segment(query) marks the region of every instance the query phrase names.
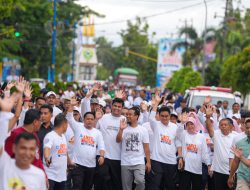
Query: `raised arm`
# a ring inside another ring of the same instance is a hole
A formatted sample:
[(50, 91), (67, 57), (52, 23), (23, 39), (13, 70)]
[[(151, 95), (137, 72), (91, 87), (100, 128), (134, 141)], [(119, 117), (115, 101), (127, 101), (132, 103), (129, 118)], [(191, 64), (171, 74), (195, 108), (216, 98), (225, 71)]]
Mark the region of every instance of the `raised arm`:
[(10, 112), (14, 104), (15, 100), (16, 99), (12, 96), (10, 97), (5, 97), (4, 99), (0, 99), (0, 106), (1, 110), (0, 115), (0, 121), (1, 125), (0, 130), (0, 156), (1, 156), (3, 152), (3, 148), (6, 137), (7, 139), (8, 133), (8, 129), (9, 121), (11, 118), (12, 114), (10, 114)]
[(212, 107), (211, 105), (207, 105), (206, 110), (205, 108), (206, 112), (205, 110), (206, 116), (206, 122), (205, 120), (207, 130), (210, 137), (212, 138), (214, 135), (214, 130), (213, 125), (211, 119), (210, 119), (213, 113)]
[(99, 83), (95, 83), (93, 87), (89, 90), (85, 97), (85, 98), (82, 99), (81, 104), (81, 108), (82, 118), (83, 116), (86, 112), (92, 111), (91, 110), (90, 103), (90, 99), (93, 94), (100, 89), (101, 89), (101, 84)]
[(66, 116), (67, 122), (68, 120), (69, 125), (73, 131), (75, 134), (79, 126), (79, 123), (74, 119), (73, 114), (73, 107), (78, 104), (77, 103), (76, 99), (71, 99), (71, 103), (70, 108), (69, 108), (67, 113)]
[(157, 124), (157, 121), (155, 117), (156, 117), (157, 108), (161, 100), (160, 96), (156, 95), (153, 97), (152, 98), (151, 103), (153, 108), (152, 109), (152, 110), (149, 117), (150, 126), (153, 131)]
[(119, 143), (122, 141), (123, 133), (123, 131), (126, 127), (127, 129), (127, 126), (126, 119), (122, 119), (120, 122), (120, 127), (116, 138), (116, 142)]

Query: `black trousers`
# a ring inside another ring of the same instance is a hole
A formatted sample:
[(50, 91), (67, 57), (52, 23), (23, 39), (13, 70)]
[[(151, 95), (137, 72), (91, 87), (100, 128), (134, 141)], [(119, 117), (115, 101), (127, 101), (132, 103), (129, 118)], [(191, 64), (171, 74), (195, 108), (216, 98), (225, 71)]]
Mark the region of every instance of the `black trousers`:
[(121, 175), (121, 164), (120, 160), (112, 160), (105, 158), (104, 164), (101, 166), (100, 167), (97, 163), (95, 178), (94, 185), (94, 189), (97, 190), (122, 190)]
[[(164, 189), (171, 190), (175, 190), (176, 179), (177, 171), (177, 165), (167, 164), (152, 160), (151, 161), (151, 169), (150, 173), (146, 175), (146, 190), (160, 190)], [(161, 183), (162, 181), (162, 185)]]
[(180, 190), (201, 190), (202, 186), (202, 176), (201, 174), (197, 174), (186, 171), (183, 171), (182, 176), (181, 174), (180, 185)]
[(228, 187), (227, 182), (227, 181), (229, 177), (229, 175), (224, 174), (216, 172), (214, 172), (214, 178), (215, 190), (232, 190)]
[(66, 185), (67, 190), (71, 190), (72, 188), (72, 173), (73, 169), (70, 169), (68, 168), (67, 178)]
[(93, 185), (94, 178), (95, 172), (95, 168), (91, 168), (83, 166), (77, 164), (75, 168), (73, 169), (71, 174), (72, 180), (72, 190), (91, 190)]
[(57, 182), (49, 179), (49, 190), (66, 190), (66, 181), (61, 182)]
[(212, 178), (210, 177), (208, 173), (208, 169), (207, 165), (203, 163), (202, 166), (202, 190), (205, 190), (207, 185), (207, 190), (215, 190), (214, 183), (214, 179), (213, 175)]

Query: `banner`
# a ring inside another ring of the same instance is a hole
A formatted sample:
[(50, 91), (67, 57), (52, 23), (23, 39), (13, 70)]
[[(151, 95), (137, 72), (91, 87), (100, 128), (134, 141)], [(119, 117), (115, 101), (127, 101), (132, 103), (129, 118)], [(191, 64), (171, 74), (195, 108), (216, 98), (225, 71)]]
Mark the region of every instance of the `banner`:
[(3, 57), (2, 63), (3, 61), (2, 68), (2, 81), (8, 81), (17, 80), (21, 73), (21, 64), (20, 66), (19, 60), (15, 59), (8, 59), (6, 56), (4, 59)]
[(182, 67), (182, 54), (183, 54), (185, 50), (183, 47), (179, 48), (178, 47), (175, 51), (171, 51), (174, 44), (185, 41), (181, 39), (177, 39), (163, 38), (164, 39), (160, 39), (158, 51), (157, 73), (156, 75), (157, 79), (156, 84), (157, 87), (164, 88), (174, 72), (178, 70)]

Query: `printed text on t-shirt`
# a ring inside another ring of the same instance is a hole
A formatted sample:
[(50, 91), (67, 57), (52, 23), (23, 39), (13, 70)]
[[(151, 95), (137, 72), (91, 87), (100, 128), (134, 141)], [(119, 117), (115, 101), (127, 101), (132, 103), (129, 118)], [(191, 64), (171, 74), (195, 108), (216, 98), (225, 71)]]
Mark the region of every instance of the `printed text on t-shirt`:
[(172, 142), (169, 136), (161, 134), (160, 135), (160, 142), (162, 143), (171, 145)]
[(80, 135), (81, 139), (81, 144), (83, 145), (87, 145), (93, 147), (95, 146), (95, 142), (93, 137), (85, 135)]

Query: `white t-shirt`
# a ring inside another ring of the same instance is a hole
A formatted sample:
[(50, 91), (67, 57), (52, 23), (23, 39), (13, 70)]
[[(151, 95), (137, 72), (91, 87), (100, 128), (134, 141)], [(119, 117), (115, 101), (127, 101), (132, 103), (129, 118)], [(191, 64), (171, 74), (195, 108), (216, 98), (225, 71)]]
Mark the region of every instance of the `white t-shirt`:
[(61, 113), (62, 113), (62, 109), (61, 111), (58, 107), (54, 106), (53, 107), (53, 115), (51, 119), (51, 123), (54, 124), (54, 120), (57, 115)]
[(21, 189), (30, 190), (47, 190), (46, 185), (46, 180), (45, 173), (40, 169), (30, 164), (30, 168), (24, 170), (17, 167), (15, 161), (15, 159), (11, 159), (8, 154), (4, 151), (0, 157), (0, 189), (3, 190), (11, 190), (18, 189), (23, 190)]
[(73, 113), (71, 112), (72, 113), (67, 113), (66, 117), (74, 133), (75, 143), (74, 141), (73, 158), (74, 162), (80, 165), (87, 167), (92, 167), (90, 168), (96, 167), (96, 155), (97, 149), (100, 150), (105, 150), (104, 147), (104, 143), (102, 135), (100, 131), (95, 128), (89, 129), (86, 128), (83, 123), (77, 122), (75, 121), (73, 117)]
[(204, 135), (199, 133), (195, 134), (190, 134), (186, 131), (184, 131), (182, 137), (182, 148), (183, 156), (185, 163), (185, 170), (196, 174), (202, 174), (202, 163), (204, 163), (207, 165), (209, 165), (209, 159), (207, 147), (206, 140)]
[(73, 160), (73, 156), (74, 142), (74, 135), (73, 131), (69, 125), (69, 123), (67, 129), (67, 130), (64, 135), (65, 135), (67, 143), (68, 153), (69, 158), (72, 160)]
[(67, 169), (67, 142), (64, 134), (61, 135), (63, 136), (58, 135), (55, 131), (52, 131), (46, 135), (44, 139), (44, 148), (50, 148), (50, 153), (51, 161), (52, 161), (49, 167), (46, 166), (45, 160), (43, 157), (44, 167), (44, 168), (48, 177), (48, 179), (58, 182), (66, 181), (67, 179), (67, 173), (66, 175)]
[(151, 153), (154, 147), (152, 146), (153, 142), (153, 132), (150, 126), (150, 122), (147, 122), (142, 125), (142, 126), (146, 128), (144, 129), (147, 129), (149, 136), (149, 141), (150, 153)]
[(166, 126), (159, 121), (156, 121), (155, 116), (156, 113), (153, 110), (150, 115), (150, 125), (153, 132), (153, 143), (152, 145), (153, 149), (151, 155), (151, 159), (160, 162), (168, 164), (177, 164), (177, 159), (176, 155), (177, 151), (177, 147), (181, 147), (181, 142), (177, 139), (181, 139), (182, 130), (179, 131), (180, 127), (173, 123), (169, 122), (167, 126)]
[(212, 150), (213, 142), (211, 138), (208, 133), (203, 133), (203, 134), (205, 137), (208, 151), (209, 159), (209, 164), (212, 164), (213, 156), (214, 156), (214, 152)]
[(64, 91), (64, 92), (61, 98), (61, 100), (62, 100), (66, 98), (70, 99), (71, 98), (75, 96), (75, 93), (73, 91), (69, 91), (68, 90)]
[(133, 103), (134, 106), (140, 106), (140, 105), (143, 101), (144, 100), (140, 97), (139, 97), (135, 98), (135, 99)]
[(214, 133), (214, 137), (213, 135), (212, 139), (214, 143), (214, 155), (212, 165), (212, 170), (216, 172), (228, 175), (229, 173), (229, 156), (234, 136), (232, 133), (226, 136), (222, 134), (223, 133), (219, 130), (215, 130)]
[(106, 151), (105, 152), (105, 158), (107, 158), (113, 160), (121, 160), (121, 143), (117, 143), (116, 140), (117, 135), (120, 127), (120, 121), (122, 118), (126, 118), (124, 116), (116, 117), (112, 116), (111, 112), (110, 114), (105, 114), (97, 123), (96, 128), (100, 130), (103, 136)]
[(144, 157), (144, 149), (143, 144), (145, 143), (149, 143), (149, 135), (146, 129), (143, 127), (139, 125), (138, 126), (134, 128), (130, 126), (129, 126), (123, 131), (122, 140), (121, 160), (121, 165), (130, 166), (142, 164), (145, 164)]

